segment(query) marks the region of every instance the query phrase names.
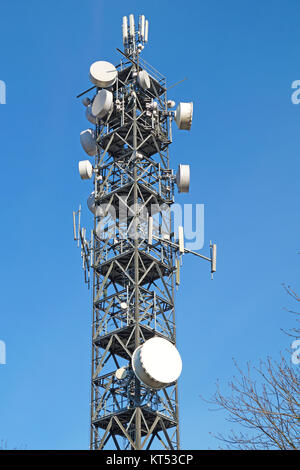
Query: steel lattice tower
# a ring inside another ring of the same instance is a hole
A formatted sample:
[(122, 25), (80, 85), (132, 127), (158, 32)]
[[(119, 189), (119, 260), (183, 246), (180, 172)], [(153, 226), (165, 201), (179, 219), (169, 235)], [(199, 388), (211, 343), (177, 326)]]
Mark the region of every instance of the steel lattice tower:
[[(176, 345), (176, 331), (174, 301), (175, 286), (178, 281), (178, 258), (179, 250), (173, 233), (170, 207), (174, 202), (175, 176), (169, 165), (169, 147), (172, 141), (171, 123), (174, 117), (167, 99), (166, 79), (140, 57), (143, 42), (140, 29), (130, 36), (130, 29), (120, 63), (116, 82), (112, 88), (114, 107), (105, 119), (96, 119), (95, 138), (97, 145), (94, 167), (94, 228), (90, 242), (85, 241), (85, 230), (79, 227), (78, 232), (85, 269), (92, 269), (93, 301), (92, 353), (91, 408), (91, 426), (90, 449), (100, 449), (113, 447), (117, 449), (148, 449), (153, 448), (180, 449), (177, 381), (160, 390), (149, 389), (138, 380), (131, 368), (131, 356), (138, 346), (153, 336), (161, 336)], [(141, 70), (148, 71), (151, 86), (143, 88), (138, 84), (137, 78)], [(149, 241), (149, 219), (152, 215), (153, 236)]]

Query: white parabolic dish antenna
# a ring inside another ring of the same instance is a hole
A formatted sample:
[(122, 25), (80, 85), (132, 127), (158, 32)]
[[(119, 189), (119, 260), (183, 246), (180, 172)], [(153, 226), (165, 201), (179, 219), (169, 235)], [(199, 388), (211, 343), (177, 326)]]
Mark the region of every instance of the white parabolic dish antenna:
[(178, 189), (179, 193), (187, 193), (189, 192), (190, 178), (190, 166), (181, 164), (178, 166), (178, 170), (176, 176), (176, 182)]
[(81, 179), (85, 180), (87, 179), (91, 179), (93, 174), (93, 168), (91, 164), (88, 160), (83, 160), (85, 161), (79, 161), (79, 162), (78, 166)]
[(94, 99), (91, 110), (93, 115), (99, 119), (103, 118), (104, 117), (111, 111), (113, 104), (113, 95), (110, 91), (103, 89), (97, 93), (97, 94)]
[(182, 361), (179, 353), (175, 346), (169, 341), (160, 337), (153, 337), (145, 342), (135, 350), (132, 356), (132, 367), (137, 378), (146, 386), (153, 389), (160, 389), (165, 387), (177, 380), (181, 373), (182, 367)]
[(137, 78), (138, 83), (142, 89), (146, 90), (150, 88), (151, 85), (150, 78), (146, 70), (143, 70), (139, 72)]
[(90, 79), (93, 84), (101, 88), (106, 88), (111, 87), (115, 83), (117, 76), (117, 71), (115, 67), (111, 63), (104, 61), (97, 61), (92, 64), (90, 68)]
[(192, 102), (188, 103), (182, 103), (184, 102), (180, 103), (179, 104), (175, 112), (175, 117), (176, 125), (177, 123), (179, 129), (186, 130), (190, 130), (192, 122), (193, 114), (193, 104)]
[(97, 144), (95, 139), (95, 135), (93, 129), (86, 129), (80, 133), (80, 141), (82, 146), (86, 153), (90, 156), (94, 156), (97, 152)]
[(94, 190), (90, 195), (87, 200), (87, 205), (89, 209), (92, 213), (95, 213), (95, 195)]
[[(100, 217), (102, 217), (105, 215), (105, 211), (103, 207), (100, 205), (95, 206), (95, 192), (93, 191), (90, 195), (87, 200), (87, 204), (88, 208), (91, 212), (95, 214), (95, 209), (96, 211), (96, 215)], [(113, 208), (110, 209), (113, 210)], [(127, 307), (127, 304), (126, 305)]]

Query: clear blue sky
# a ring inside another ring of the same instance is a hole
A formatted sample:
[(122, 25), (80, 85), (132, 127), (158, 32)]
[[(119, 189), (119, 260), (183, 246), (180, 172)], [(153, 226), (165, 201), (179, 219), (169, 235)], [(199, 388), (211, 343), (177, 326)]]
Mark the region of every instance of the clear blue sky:
[[(291, 83), (300, 78), (299, 55), (300, 32), (299, 23), (300, 6), (298, 1), (259, 0), (152, 1), (103, 2), (99, 0), (25, 1), (12, 0), (1, 3), (0, 28), (1, 49), (0, 78), (7, 84), (7, 105), (0, 105), (1, 201), (1, 291), (0, 338), (7, 344), (7, 365), (0, 365), (0, 439), (6, 439), (9, 447), (26, 447), (30, 449), (88, 448), (89, 425), (91, 326), (91, 297), (83, 283), (80, 254), (72, 240), (72, 212), (89, 194), (90, 183), (80, 181), (76, 163), (84, 157), (79, 141), (79, 132), (88, 127), (80, 101), (75, 99), (76, 94), (89, 87), (88, 73), (90, 64), (96, 60), (109, 60), (117, 65), (119, 57), (115, 47), (121, 47), (121, 17), (129, 13), (144, 14), (150, 19), (149, 44), (142, 56), (166, 76), (170, 85), (187, 76), (188, 80), (174, 88), (169, 96), (177, 101), (194, 101), (194, 118), (191, 133), (174, 130), (174, 143), (171, 148), (171, 165), (191, 164), (191, 190), (189, 195), (178, 195), (177, 202), (205, 203), (205, 246), (201, 253), (207, 254), (210, 238), (218, 243), (218, 270), (214, 281), (210, 281), (209, 264), (185, 255), (181, 287), (176, 299), (178, 343), (184, 365), (180, 384), (181, 446), (186, 449), (215, 448), (218, 444), (208, 433), (229, 429), (222, 412), (211, 412), (199, 397), (200, 393), (208, 397), (214, 392), (216, 378), (225, 383), (234, 373), (232, 356), (242, 365), (268, 355), (277, 356), (280, 350), (289, 346), (289, 339), (280, 332), (280, 327), (292, 326), (292, 319), (282, 308), (293, 306), (280, 285), (283, 281), (299, 287), (299, 164), (300, 107), (291, 103)], [(85, 208), (85, 221), (90, 216)]]

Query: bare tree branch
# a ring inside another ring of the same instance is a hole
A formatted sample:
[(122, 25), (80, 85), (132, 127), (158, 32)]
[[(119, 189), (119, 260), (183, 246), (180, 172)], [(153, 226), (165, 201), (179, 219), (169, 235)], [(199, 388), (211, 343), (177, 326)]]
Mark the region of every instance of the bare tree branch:
[[(216, 391), (212, 398), (205, 401), (227, 412), (227, 421), (243, 428), (247, 431), (236, 432), (233, 428), (227, 437), (219, 433), (214, 436), (230, 448), (245, 449), (274, 449), (293, 450), (300, 449), (300, 365), (292, 365), (290, 357), (286, 358), (282, 353), (278, 362), (268, 357), (265, 361), (261, 360), (258, 367), (254, 367), (248, 362), (245, 373), (234, 360), (237, 373), (229, 383), (229, 396), (225, 396), (221, 391), (219, 383), (216, 384)], [(295, 301), (300, 302), (300, 298), (292, 288), (284, 285), (284, 289)], [(288, 332), (289, 336), (300, 337), (300, 329), (298, 326)]]

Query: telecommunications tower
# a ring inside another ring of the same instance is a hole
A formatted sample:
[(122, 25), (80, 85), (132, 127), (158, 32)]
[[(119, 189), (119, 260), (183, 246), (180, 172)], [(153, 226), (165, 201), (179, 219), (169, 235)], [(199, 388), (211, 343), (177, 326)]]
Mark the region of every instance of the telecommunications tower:
[(123, 52), (117, 49), (121, 56), (119, 64), (115, 66), (105, 61), (94, 62), (90, 68), (90, 79), (93, 86), (77, 97), (85, 95), (82, 101), (86, 109), (86, 118), (94, 126), (80, 133), (82, 148), (92, 160), (79, 161), (79, 173), (83, 180), (93, 178), (93, 189), (87, 201), (88, 207), (94, 216), (94, 225), (88, 242), (85, 229), (81, 227), (81, 207), (73, 213), (74, 237), (81, 249), (85, 280), (93, 289), (91, 408), (90, 448), (95, 450), (107, 448), (124, 449), (180, 449), (177, 381), (183, 364), (176, 346), (176, 332), (174, 302), (174, 292), (180, 281), (180, 269), (182, 254), (190, 252), (210, 262), (212, 274), (216, 269), (216, 245), (212, 244), (209, 258), (184, 248), (184, 227), (179, 226), (178, 233), (174, 233), (171, 209), (174, 199), (175, 184), (181, 194), (189, 191), (190, 165), (179, 165), (176, 176), (169, 165), (169, 146), (172, 142), (172, 120), (181, 129), (190, 130), (192, 121), (193, 103), (180, 103), (174, 112), (175, 103), (167, 98), (166, 79), (139, 56), (148, 40), (148, 22), (142, 14), (136, 27), (134, 16), (123, 17)]

